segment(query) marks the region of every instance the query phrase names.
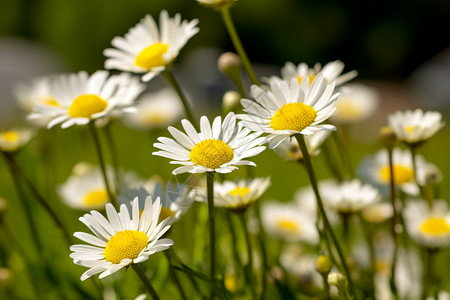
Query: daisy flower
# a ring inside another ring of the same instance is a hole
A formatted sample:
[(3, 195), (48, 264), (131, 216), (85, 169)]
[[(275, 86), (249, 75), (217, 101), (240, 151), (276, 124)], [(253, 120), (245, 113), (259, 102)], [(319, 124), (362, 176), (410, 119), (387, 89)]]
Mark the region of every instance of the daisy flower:
[(433, 249), (442, 248), (450, 246), (450, 214), (447, 203), (443, 200), (434, 200), (431, 209), (427, 201), (411, 199), (407, 201), (407, 202), (403, 212), (406, 228), (412, 239), (418, 244), (424, 247)]
[(328, 131), (337, 129), (332, 125), (319, 125), (331, 116), (335, 110), (334, 103), (339, 95), (333, 93), (335, 83), (328, 84), (323, 76), (317, 76), (310, 85), (308, 78), (304, 78), (299, 86), (296, 79), (291, 80), (290, 85), (286, 81), (274, 80), (270, 81), (270, 90), (267, 91), (255, 85), (251, 86), (251, 92), (255, 100), (246, 99), (242, 99), (241, 103), (246, 114), (237, 115), (242, 121), (243, 125), (247, 127), (251, 130), (269, 134), (267, 138), (270, 143), (269, 148), (274, 148), (287, 138), (295, 134), (310, 135), (323, 130)]
[(222, 123), (220, 116), (216, 117), (213, 122), (212, 127), (206, 116), (202, 116), (200, 120), (201, 131), (198, 133), (192, 124), (186, 119), (182, 120), (182, 125), (187, 134), (173, 127), (167, 128), (175, 139), (162, 137), (158, 138), (159, 143), (154, 144), (155, 147), (161, 149), (161, 151), (153, 152), (153, 155), (163, 156), (174, 160), (171, 164), (178, 164), (183, 165), (172, 172), (175, 175), (187, 172), (192, 173), (214, 172), (223, 173), (228, 173), (236, 169), (238, 165), (249, 165), (256, 166), (253, 162), (242, 159), (254, 156), (264, 151), (265, 147), (260, 145), (264, 142), (265, 138), (259, 138), (260, 133), (251, 133), (251, 131), (236, 124), (236, 116), (231, 112), (225, 118)]
[(349, 124), (357, 123), (365, 120), (372, 116), (377, 110), (379, 103), (379, 97), (377, 92), (373, 88), (360, 84), (350, 84), (340, 87), (337, 91), (341, 94), (335, 104), (336, 110), (331, 119), (336, 123)]
[(395, 134), (397, 139), (408, 144), (413, 145), (418, 144), (425, 141), (431, 137), (445, 125), (442, 121), (442, 115), (438, 112), (430, 111), (424, 112), (420, 109), (415, 109), (417, 110), (398, 111), (388, 116), (388, 123), (390, 127)]
[[(64, 203), (73, 208), (83, 210), (100, 209), (104, 208), (105, 204), (109, 202), (109, 197), (105, 185), (102, 173), (99, 167), (84, 163), (79, 163), (73, 167), (72, 175), (64, 183), (58, 186), (57, 191), (60, 197)], [(108, 167), (109, 178), (112, 178), (112, 169)]]
[(147, 130), (155, 128), (165, 128), (176, 121), (180, 120), (184, 112), (183, 107), (179, 100), (177, 95), (172, 89), (164, 88), (159, 91), (145, 94), (141, 98), (137, 100), (135, 107), (136, 107), (136, 113), (124, 115), (123, 121), (127, 126), (138, 129)]
[(118, 75), (109, 76), (109, 72), (105, 71), (98, 71), (89, 76), (86, 72), (82, 71), (75, 74), (66, 74), (55, 77), (49, 82), (49, 87), (56, 102), (52, 105), (38, 104), (34, 106), (34, 112), (29, 115), (29, 119), (44, 119), (49, 120), (47, 127), (50, 128), (60, 123), (62, 128), (67, 128), (75, 124), (80, 125), (88, 124), (92, 120), (113, 116), (126, 112), (133, 112), (136, 110), (130, 106), (138, 95), (142, 92), (145, 86), (141, 84), (137, 78), (125, 73)]
[[(313, 68), (309, 68), (306, 63), (301, 63), (297, 66), (291, 62), (287, 62), (281, 70), (281, 75), (283, 80), (290, 82), (293, 78), (297, 79), (299, 85), (304, 78), (309, 78), (311, 83), (319, 73), (323, 76), (328, 83), (335, 82), (336, 86), (342, 85), (344, 83), (349, 81), (357, 76), (358, 72), (356, 70), (341, 75), (345, 65), (341, 61), (337, 60), (332, 62), (327, 63), (322, 69), (321, 63), (316, 63)], [(270, 79), (278, 78), (274, 76)]]
[(367, 221), (373, 223), (378, 223), (383, 222), (393, 217), (393, 209), (391, 204), (390, 203), (382, 202), (384, 203), (379, 202), (381, 203), (374, 203), (369, 205), (362, 210), (362, 217)]
[(9, 152), (13, 152), (21, 148), (31, 140), (35, 133), (34, 130), (27, 128), (15, 128), (17, 129), (12, 129), (0, 131), (0, 151)]
[(74, 236), (91, 245), (78, 244), (70, 247), (71, 252), (70, 256), (73, 260), (75, 264), (90, 268), (81, 277), (81, 281), (100, 273), (99, 278), (103, 278), (114, 273), (123, 268), (132, 264), (140, 263), (148, 259), (150, 255), (167, 249), (173, 245), (173, 241), (166, 238), (161, 238), (170, 227), (167, 223), (169, 219), (159, 222), (158, 221), (161, 209), (160, 199), (158, 199), (152, 204), (151, 196), (146, 198), (144, 211), (140, 214), (138, 198), (135, 198), (132, 203), (131, 215), (126, 205), (122, 204), (118, 213), (110, 203), (106, 204), (107, 219), (101, 214), (94, 210), (80, 218), (81, 223), (82, 221), (96, 236), (82, 232), (76, 232)]
[[(303, 155), (296, 139), (292, 139), (287, 139), (282, 142), (274, 149), (273, 149), (275, 153), (285, 160), (290, 161), (299, 161), (304, 159)], [(305, 140), (309, 155), (311, 156), (317, 156), (320, 152), (320, 148), (323, 143), (329, 135), (331, 133), (328, 131), (319, 131), (313, 134), (305, 136)]]
[(159, 23), (159, 31), (155, 21), (152, 16), (147, 15), (134, 27), (130, 29), (124, 37), (115, 37), (111, 43), (116, 48), (109, 48), (104, 51), (104, 55), (108, 58), (105, 63), (105, 69), (115, 69), (137, 73), (145, 73), (142, 78), (143, 81), (147, 82), (164, 70), (178, 56), (179, 52), (189, 39), (196, 34), (199, 30), (196, 26), (198, 22), (197, 18), (189, 22), (185, 20), (181, 21), (181, 14), (176, 14), (174, 18), (170, 18), (166, 10), (160, 12)]
[(306, 214), (295, 205), (272, 201), (268, 201), (261, 204), (261, 219), (262, 225), (266, 233), (271, 236), (288, 242), (296, 242), (301, 241), (313, 244), (317, 244), (319, 240), (319, 235), (316, 227), (314, 218)]
[(222, 8), (228, 7), (234, 4), (237, 0), (197, 0), (198, 3), (207, 7), (213, 8), (218, 10)]
[(323, 199), (324, 205), (340, 213), (353, 213), (361, 211), (364, 208), (374, 203), (378, 202), (381, 198), (381, 196), (378, 190), (370, 185), (361, 183), (357, 178), (350, 181), (344, 181), (339, 183), (335, 181), (331, 181), (319, 182), (320, 190)]

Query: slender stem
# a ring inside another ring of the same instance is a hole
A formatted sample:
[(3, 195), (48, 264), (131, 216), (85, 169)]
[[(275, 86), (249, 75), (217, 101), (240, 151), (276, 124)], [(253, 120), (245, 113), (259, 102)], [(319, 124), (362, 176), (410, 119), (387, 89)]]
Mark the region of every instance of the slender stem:
[(71, 235), (68, 232), (62, 221), (60, 220), (58, 216), (38, 190), (25, 173), (21, 168), (16, 162), (11, 154), (7, 152), (1, 151), (6, 160), (8, 161), (11, 168), (26, 184), (29, 188), (34, 196), (51, 217), (57, 226), (62, 232), (65, 239), (70, 246), (72, 243)]
[(251, 292), (252, 296), (253, 297), (251, 298), (256, 300), (256, 293), (254, 288), (252, 272), (253, 270), (253, 261), (252, 248), (249, 233), (247, 229), (246, 214), (245, 210), (244, 212), (238, 213), (240, 221), (244, 234), (247, 246), (248, 265), (247, 265), (246, 270), (247, 284), (249, 285)]
[(341, 138), (337, 132), (332, 132), (332, 136), (336, 145), (340, 157), (345, 167), (344, 167), (347, 171), (351, 179), (355, 176), (354, 175), (353, 167), (349, 158), (348, 150), (347, 149)]
[(436, 281), (434, 277), (433, 271), (433, 267), (436, 250), (434, 249), (424, 249), (425, 253), (424, 254), (424, 262), (423, 283), (423, 299), (425, 299), (430, 296), (431, 296), (431, 292), (433, 287), (433, 283)]
[(133, 269), (136, 273), (148, 291), (154, 300), (159, 300), (160, 298), (153, 287), (151, 283), (145, 274), (145, 273), (140, 264), (131, 264), (131, 265)]
[(304, 157), (305, 166), (306, 166), (312, 187), (316, 197), (317, 205), (321, 215), (325, 228), (330, 235), (333, 242), (334, 246), (337, 251), (343, 268), (348, 280), (349, 288), (352, 294), (356, 296), (355, 290), (354, 289), (353, 282), (340, 245), (334, 233), (325, 211), (323, 205), (318, 188), (317, 183), (309, 154), (307, 150), (306, 143), (303, 136), (297, 133), (295, 136), (298, 142)]
[(252, 83), (252, 84), (259, 85), (259, 82), (254, 72), (246, 53), (243, 47), (240, 39), (237, 32), (230, 14), (229, 7), (221, 8), (221, 15), (229, 35), (235, 48), (237, 52), (240, 57), (244, 67)]
[(115, 187), (118, 189), (120, 187), (119, 182), (120, 184), (119, 171), (119, 163), (117, 149), (112, 133), (111, 128), (111, 120), (104, 128), (106, 139), (108, 146), (109, 151), (110, 149), (112, 163), (114, 172)]
[(326, 294), (326, 299), (329, 300), (331, 299), (329, 283), (328, 282), (328, 274), (330, 273), (321, 273), (323, 280), (324, 289)]
[[(215, 259), (216, 255), (215, 234), (215, 221), (214, 198), (214, 172), (207, 172), (207, 193), (208, 205), (209, 219), (210, 241), (210, 277), (212, 282), (216, 281), (215, 280), (216, 272), (216, 263)], [(210, 299), (214, 299), (215, 295), (213, 287), (211, 289), (211, 294)]]
[(169, 265), (169, 270), (170, 274), (176, 285), (179, 291), (180, 295), (182, 299), (186, 300), (187, 298), (185, 294), (182, 286), (179, 280), (174, 267), (172, 261), (170, 254), (168, 251), (163, 251), (168, 261)]
[(108, 178), (106, 170), (106, 168), (103, 156), (102, 151), (100, 140), (98, 134), (97, 129), (95, 126), (94, 122), (90, 122), (89, 125), (88, 125), (94, 141), (100, 166), (104, 180), (105, 186), (111, 202), (116, 208), (116, 209), (120, 208), (117, 200), (111, 189)]
[(226, 213), (226, 218), (229, 225), (230, 231), (231, 241), (231, 245), (234, 258), (234, 260), (236, 264), (238, 270), (242, 269), (242, 264), (241, 259), (238, 252), (237, 245), (237, 240), (236, 233), (232, 219), (232, 214), (229, 210)]
[(169, 83), (174, 89), (178, 95), (181, 101), (185, 111), (186, 115), (186, 116), (191, 123), (192, 123), (195, 128), (198, 128), (197, 122), (192, 113), (192, 111), (186, 98), (181, 88), (175, 79), (172, 73), (166, 69), (161, 74)]
[(262, 224), (261, 223), (260, 210), (260, 206), (258, 202), (257, 201), (253, 208), (255, 212), (256, 217), (258, 218), (258, 222), (259, 228), (257, 237), (261, 253), (260, 252), (262, 265), (261, 277), (262, 289), (261, 287), (260, 299), (263, 300), (265, 299), (267, 283), (267, 278), (266, 273), (269, 268), (268, 257), (267, 252), (264, 241)]
[[(417, 173), (417, 160), (416, 149), (417, 145), (409, 145), (410, 152), (411, 154), (411, 158), (412, 162), (414, 179), (418, 189), (421, 195), (425, 197), (424, 192), (419, 183)], [(430, 207), (432, 207), (433, 203), (432, 201), (430, 202), (429, 203)]]

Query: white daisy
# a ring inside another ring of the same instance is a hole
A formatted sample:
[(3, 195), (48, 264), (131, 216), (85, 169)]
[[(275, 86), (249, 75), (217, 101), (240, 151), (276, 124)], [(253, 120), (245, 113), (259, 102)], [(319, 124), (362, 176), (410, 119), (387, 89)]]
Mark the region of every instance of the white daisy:
[(139, 98), (135, 106), (137, 110), (135, 114), (126, 114), (123, 119), (125, 124), (133, 128), (146, 130), (156, 128), (165, 128), (179, 120), (184, 113), (183, 107), (173, 89), (165, 88), (155, 92), (148, 93)]
[(21, 148), (30, 141), (35, 134), (34, 130), (27, 128), (11, 128), (11, 129), (0, 131), (0, 151), (9, 152), (13, 152)]
[(111, 42), (113, 46), (117, 48), (111, 48), (104, 50), (104, 55), (108, 58), (105, 63), (105, 69), (115, 69), (137, 73), (145, 73), (142, 78), (143, 81), (148, 81), (161, 72), (178, 56), (179, 52), (189, 39), (200, 30), (196, 27), (199, 20), (195, 19), (189, 22), (185, 20), (181, 21), (181, 14), (176, 14), (174, 18), (169, 18), (168, 12), (164, 10), (160, 12), (159, 23), (159, 31), (153, 16), (147, 15), (134, 27), (130, 29), (124, 37), (115, 37)]
[[(390, 180), (390, 173), (387, 150), (384, 149), (379, 151), (372, 156), (368, 156), (363, 159), (358, 171), (362, 177), (368, 181), (373, 185), (379, 188), (383, 193), (387, 193)], [(394, 147), (392, 155), (394, 172), (394, 180), (396, 185), (404, 192), (411, 195), (418, 195), (419, 191), (414, 177), (414, 173), (411, 155), (410, 151)], [(436, 172), (437, 168), (434, 164), (425, 161), (424, 157), (420, 155), (416, 155), (417, 181), (420, 185), (425, 185), (426, 181), (426, 176), (431, 168)]]
[(212, 126), (206, 116), (202, 116), (200, 120), (201, 133), (198, 133), (190, 122), (186, 120), (182, 120), (182, 124), (186, 134), (173, 127), (168, 128), (175, 140), (163, 137), (158, 138), (159, 143), (154, 144), (155, 147), (161, 149), (161, 151), (153, 152), (153, 155), (157, 155), (173, 159), (172, 164), (179, 164), (184, 165), (171, 172), (175, 175), (186, 172), (195, 173), (211, 172), (228, 173), (236, 169), (238, 165), (249, 165), (256, 166), (253, 162), (242, 159), (254, 156), (264, 151), (265, 147), (260, 145), (264, 142), (264, 138), (259, 138), (260, 133), (252, 133), (247, 129), (240, 126), (236, 125), (236, 116), (232, 113), (228, 113), (222, 124), (220, 116), (215, 118)]
[(101, 214), (94, 210), (80, 218), (80, 221), (84, 223), (96, 236), (82, 232), (76, 232), (74, 236), (91, 245), (78, 244), (70, 247), (71, 252), (70, 256), (74, 261), (75, 264), (90, 268), (81, 277), (82, 281), (96, 274), (101, 273), (98, 278), (103, 278), (133, 263), (140, 263), (148, 259), (150, 255), (167, 249), (173, 245), (173, 241), (166, 238), (160, 239), (163, 235), (170, 227), (167, 223), (169, 219), (159, 222), (158, 221), (161, 209), (161, 205), (158, 198), (152, 205), (152, 197), (147, 197), (144, 210), (140, 216), (139, 201), (136, 197), (132, 203), (131, 217), (126, 205), (122, 204), (118, 213), (110, 203), (106, 204), (106, 211), (109, 221)]
[(36, 104), (34, 107), (34, 112), (29, 115), (29, 119), (52, 119), (47, 125), (48, 129), (62, 122), (61, 128), (67, 128), (75, 124), (80, 125), (88, 124), (92, 120), (98, 120), (98, 119), (117, 115), (124, 112), (133, 112), (136, 110), (130, 106), (138, 95), (142, 92), (145, 86), (141, 84), (137, 78), (125, 73), (109, 76), (109, 72), (105, 71), (98, 71), (89, 76), (86, 72), (82, 71), (75, 74), (66, 74), (54, 77), (49, 83), (49, 87), (57, 105)]
[[(298, 143), (296, 139), (291, 138), (285, 140), (278, 145), (274, 150), (274, 152), (284, 159), (288, 161), (296, 161), (303, 160), (303, 155), (301, 151)], [(305, 142), (310, 156), (317, 156), (320, 152), (320, 148), (323, 143), (329, 135), (331, 133), (328, 131), (319, 131), (313, 134), (305, 136)]]
[(397, 111), (397, 112), (388, 116), (388, 123), (390, 127), (395, 134), (397, 139), (408, 144), (417, 144), (425, 141), (431, 137), (445, 125), (442, 121), (442, 115), (438, 112), (431, 111), (423, 112), (420, 108), (415, 110)]
[(418, 244), (424, 247), (433, 249), (438, 248), (442, 248), (450, 246), (450, 214), (447, 203), (443, 200), (433, 200), (433, 205), (430, 209), (428, 202), (423, 200), (409, 199), (406, 204), (405, 208), (403, 210), (403, 214), (407, 231), (413, 240)]
[(296, 242), (301, 241), (313, 244), (317, 244), (319, 240), (319, 235), (315, 223), (315, 219), (301, 210), (295, 204), (289, 204), (273, 201), (267, 201), (261, 204), (261, 219), (262, 225), (266, 233), (271, 236), (288, 242)]
[[(281, 70), (282, 79), (289, 82), (294, 78), (298, 80), (299, 85), (304, 78), (309, 78), (311, 83), (317, 75), (320, 74), (325, 78), (328, 83), (335, 82), (336, 86), (342, 85), (344, 83), (356, 77), (358, 73), (356, 71), (352, 71), (341, 75), (345, 65), (341, 61), (337, 60), (328, 63), (322, 68), (320, 63), (316, 63), (313, 68), (309, 68), (306, 63), (301, 63), (297, 66), (291, 62), (287, 62)], [(277, 77), (273, 76), (272, 79)]]
[(336, 123), (349, 124), (354, 124), (366, 120), (376, 112), (379, 104), (379, 96), (376, 90), (368, 86), (360, 84), (351, 84), (343, 86), (338, 89), (340, 96), (335, 104), (336, 110), (331, 119)]
[(358, 179), (352, 179), (354, 180), (341, 182), (331, 181), (326, 181), (318, 182), (324, 205), (340, 213), (355, 213), (372, 204), (377, 202), (382, 198), (378, 190), (370, 185), (361, 183)]
[[(84, 163), (79, 163), (73, 167), (72, 174), (65, 182), (57, 187), (58, 194), (63, 202), (67, 205), (73, 208), (82, 210), (101, 209), (109, 202), (109, 196), (105, 186), (103, 175), (99, 167)], [(112, 179), (112, 169), (108, 167), (107, 169), (108, 177)]]
[(380, 202), (378, 203), (374, 203), (369, 205), (362, 210), (362, 217), (367, 221), (373, 223), (378, 223), (383, 222), (389, 219), (393, 216), (393, 208), (391, 204), (389, 203), (384, 202)]
[(245, 99), (240, 100), (246, 114), (238, 115), (244, 125), (252, 130), (269, 134), (268, 139), (270, 142), (269, 148), (274, 148), (287, 138), (295, 134), (311, 135), (316, 132), (325, 130), (328, 131), (337, 129), (332, 125), (319, 125), (331, 116), (335, 110), (334, 103), (339, 95), (333, 93), (335, 83), (327, 84), (326, 80), (321, 76), (317, 76), (310, 86), (309, 79), (305, 78), (299, 86), (295, 78), (290, 82), (290, 86), (287, 82), (273, 79), (270, 83), (270, 90), (267, 91), (255, 85), (251, 86), (251, 92), (255, 100)]

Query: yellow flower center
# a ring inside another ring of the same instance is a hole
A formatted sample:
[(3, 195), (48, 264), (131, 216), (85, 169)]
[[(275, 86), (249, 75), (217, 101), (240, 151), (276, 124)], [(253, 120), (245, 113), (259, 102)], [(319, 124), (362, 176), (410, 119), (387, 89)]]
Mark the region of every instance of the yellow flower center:
[(238, 187), (229, 192), (230, 195), (231, 193), (231, 196), (236, 197), (238, 195), (240, 195), (243, 199), (251, 190), (247, 187)]
[(169, 217), (173, 218), (174, 216), (174, 212), (168, 208), (162, 206), (158, 221), (158, 223), (162, 222), (164, 220)]
[(201, 165), (208, 168), (213, 169), (217, 169), (222, 165), (232, 160), (234, 156), (234, 152), (227, 144), (220, 140), (213, 139), (209, 139), (200, 142), (191, 150), (190, 154), (190, 158), (192, 162), (196, 165)]
[[(310, 75), (306, 77), (309, 77), (309, 85), (311, 85), (316, 76), (317, 75)], [(296, 77), (299, 85), (300, 83), (301, 85), (301, 82), (305, 76), (298, 76)]]
[(299, 224), (291, 220), (287, 219), (279, 219), (276, 223), (277, 226), (280, 231), (287, 234), (293, 234), (298, 233), (300, 232), (300, 228)]
[(224, 280), (224, 284), (226, 289), (231, 292), (235, 292), (237, 288), (237, 279), (235, 275), (233, 274), (225, 274)]
[(158, 125), (166, 123), (168, 120), (168, 119), (167, 115), (163, 112), (156, 111), (152, 110), (154, 111), (150, 111), (145, 114), (142, 115), (140, 119), (142, 123), (142, 124), (149, 125)]
[(93, 190), (86, 194), (86, 195), (83, 200), (83, 204), (87, 207), (101, 207), (108, 202), (109, 198), (108, 194), (106, 190), (107, 189), (95, 189), (97, 190)]
[(19, 132), (15, 131), (6, 131), (1, 133), (0, 132), (1, 137), (5, 140), (12, 143), (16, 142), (19, 138)]
[[(413, 169), (400, 165), (393, 165), (394, 180), (396, 184), (401, 184), (411, 182), (414, 178), (414, 176)], [(387, 183), (388, 182), (390, 182), (390, 178), (391, 179), (389, 166), (384, 166), (380, 171), (380, 175), (383, 181)]]
[(283, 105), (273, 116), (271, 120), (271, 127), (275, 130), (294, 130), (300, 132), (314, 122), (316, 115), (316, 111), (311, 107), (303, 103), (300, 102), (296, 103), (291, 103)]
[(420, 225), (419, 229), (423, 234), (435, 236), (440, 235), (445, 235), (450, 233), (450, 226), (444, 218), (430, 218), (426, 220)]
[(107, 106), (107, 101), (96, 95), (90, 94), (86, 94), (79, 96), (74, 100), (68, 110), (69, 116), (76, 118), (80, 117), (81, 118), (90, 118), (94, 114), (104, 111)]
[(41, 103), (49, 106), (57, 107), (61, 107), (61, 104), (56, 100), (52, 97), (49, 97), (49, 98), (42, 100)]
[(375, 271), (378, 273), (389, 274), (389, 272), (391, 269), (391, 263), (388, 261), (384, 259), (377, 259), (375, 263)]
[(135, 65), (149, 70), (155, 67), (163, 66), (167, 64), (163, 58), (163, 54), (167, 52), (169, 45), (158, 42), (151, 45), (146, 48), (140, 52), (137, 56), (135, 61)]
[(354, 119), (361, 117), (362, 109), (352, 101), (350, 100), (346, 100), (345, 98), (341, 98), (335, 103), (336, 109), (335, 116), (339, 118), (351, 120)]
[(127, 258), (133, 260), (138, 257), (142, 250), (147, 246), (148, 242), (147, 243), (148, 238), (146, 234), (140, 231), (134, 230), (126, 230), (115, 233), (115, 235), (110, 238), (105, 248), (104, 255), (106, 260), (114, 264), (119, 264), (122, 260)]

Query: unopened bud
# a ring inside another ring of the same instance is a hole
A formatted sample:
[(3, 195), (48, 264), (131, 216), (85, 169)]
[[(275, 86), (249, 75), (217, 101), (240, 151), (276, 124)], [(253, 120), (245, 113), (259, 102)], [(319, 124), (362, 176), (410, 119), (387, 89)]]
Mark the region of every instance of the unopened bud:
[(396, 137), (395, 134), (390, 127), (386, 126), (385, 126), (381, 128), (379, 132), (379, 141), (385, 146), (389, 149), (391, 149), (393, 148), (396, 141)]
[(239, 56), (236, 54), (232, 52), (225, 52), (219, 57), (218, 62), (218, 67), (220, 70), (222, 72), (233, 80), (236, 76), (240, 76), (240, 72), (242, 64)]
[(341, 273), (333, 272), (328, 275), (328, 283), (337, 287), (340, 293), (341, 292), (346, 292), (348, 287), (348, 283), (347, 280)]
[(235, 91), (229, 91), (224, 94), (222, 102), (222, 108), (224, 113), (226, 114), (232, 111), (234, 111), (239, 107), (241, 98), (240, 94)]
[(425, 169), (425, 180), (427, 185), (433, 185), (441, 182), (442, 180), (442, 174), (440, 170), (433, 164), (428, 164)]
[(326, 274), (330, 272), (332, 265), (332, 263), (329, 257), (324, 255), (321, 255), (317, 257), (316, 262), (316, 269), (319, 273), (324, 274)]
[(7, 286), (11, 281), (12, 274), (10, 269), (6, 268), (0, 268), (0, 286)]

